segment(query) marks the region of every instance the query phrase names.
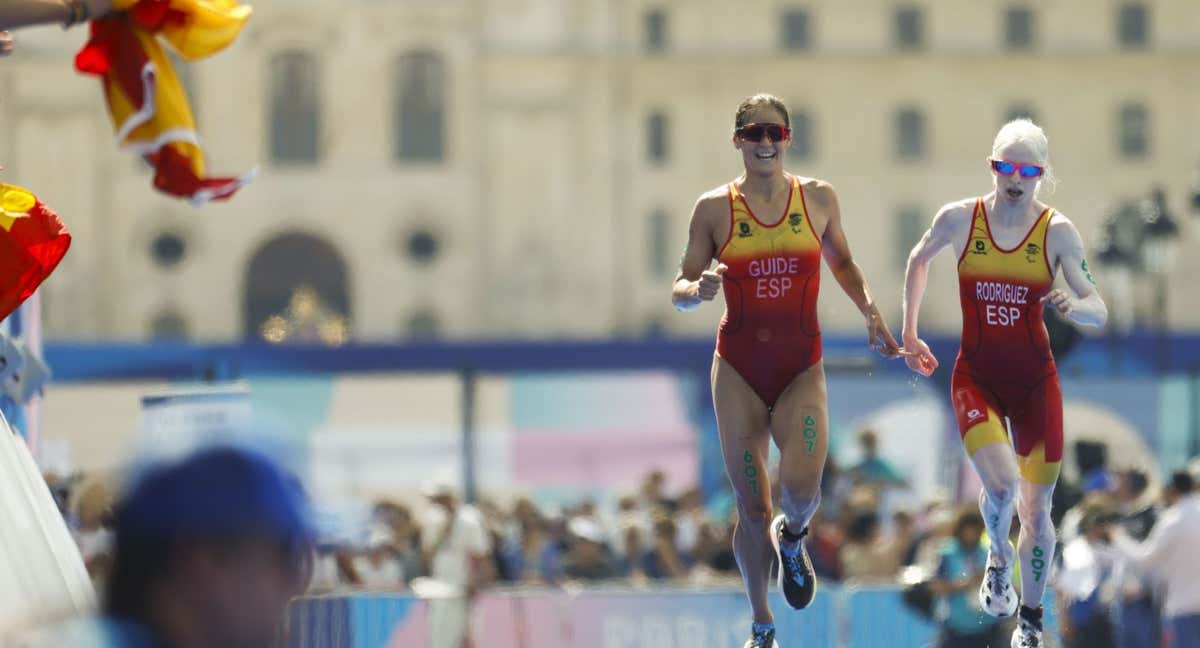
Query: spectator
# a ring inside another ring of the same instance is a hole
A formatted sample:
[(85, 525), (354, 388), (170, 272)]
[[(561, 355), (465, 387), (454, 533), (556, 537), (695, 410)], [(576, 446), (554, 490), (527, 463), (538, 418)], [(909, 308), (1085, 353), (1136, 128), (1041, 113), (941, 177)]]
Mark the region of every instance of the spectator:
[[(1162, 644), (1160, 636), (1160, 613), (1154, 598), (1151, 584), (1144, 573), (1128, 561), (1121, 560), (1118, 565), (1114, 580), (1117, 586), (1112, 617), (1117, 647), (1122, 648), (1160, 648)], [(1147, 538), (1157, 518), (1156, 510), (1143, 499), (1148, 483), (1145, 473), (1135, 470), (1128, 470), (1119, 474), (1116, 497), (1121, 516), (1120, 523), (1133, 539), (1141, 541)]]
[(842, 512), (843, 507), (853, 485), (850, 477), (833, 458), (829, 457), (826, 461), (821, 484), (821, 505), (819, 510), (824, 511), (827, 519), (838, 519)]
[(996, 619), (980, 610), (976, 599), (976, 591), (986, 565), (987, 550), (981, 541), (984, 528), (983, 518), (974, 506), (960, 511), (954, 520), (951, 537), (944, 542), (939, 552), (937, 566), (929, 588), (938, 598), (934, 613), (939, 623), (938, 648), (979, 648), (988, 646), (999, 647), (1008, 645), (1006, 634)]
[(103, 591), (111, 566), (113, 554), (113, 541), (112, 518), (113, 496), (108, 487), (102, 481), (96, 480), (81, 484), (74, 496), (75, 503), (73, 507), (78, 524), (75, 535), (84, 563), (97, 591)]
[(1109, 547), (1108, 524), (1118, 517), (1111, 510), (1099, 505), (1085, 506), (1079, 525), (1079, 536), (1064, 545), (1062, 552), (1062, 561), (1056, 585), (1059, 601), (1059, 609), (1065, 611), (1061, 620), (1062, 635), (1067, 648), (1114, 648), (1115, 640), (1109, 613), (1114, 597), (1114, 574), (1117, 561), (1116, 555)]
[(952, 538), (954, 528), (957, 518), (957, 513), (944, 502), (939, 501), (928, 505), (924, 512), (923, 532), (918, 536), (915, 564), (925, 569), (930, 573), (935, 572), (939, 561), (941, 552), (947, 541)]
[(882, 538), (879, 516), (873, 511), (858, 513), (847, 530), (846, 541), (840, 551), (840, 560), (844, 577), (848, 581), (880, 582), (894, 579), (897, 575), (899, 566), (897, 555), (890, 544)]
[(490, 557), (490, 543), (484, 519), (474, 506), (460, 503), (452, 486), (444, 483), (431, 483), (426, 486), (424, 494), (434, 506), (425, 532), (424, 560), (430, 567), (430, 578), (444, 587), (452, 596), (434, 599), (430, 605), (431, 645), (437, 648), (459, 648), (465, 641), (469, 641), (467, 630), (470, 599), (487, 580)]
[(642, 581), (646, 575), (642, 572), (641, 561), (642, 557), (645, 553), (642, 530), (640, 526), (632, 522), (628, 522), (623, 526), (621, 536), (622, 540), (620, 557), (618, 558), (617, 569), (620, 576), (636, 581)]
[(677, 544), (681, 552), (686, 555), (693, 554), (699, 541), (700, 526), (706, 522), (706, 515), (702, 505), (702, 497), (698, 487), (693, 487), (680, 495), (676, 503), (674, 518), (677, 526)]
[(827, 515), (822, 506), (814, 515), (810, 523), (810, 531), (808, 543), (808, 550), (817, 577), (840, 582), (843, 578), (843, 572), (840, 553), (845, 537), (832, 514)]
[(404, 589), (406, 582), (412, 575), (405, 573), (403, 564), (389, 529), (378, 525), (371, 529), (364, 549), (355, 556), (353, 563), (358, 585), (367, 589), (389, 591)]
[(607, 580), (615, 578), (620, 574), (605, 541), (605, 535), (603, 529), (591, 519), (584, 517), (576, 517), (571, 520), (568, 527), (573, 539), (571, 546), (564, 560), (563, 570), (565, 578), (589, 581)]
[(474, 593), (483, 582), (486, 574), (490, 548), (483, 518), (475, 507), (459, 503), (453, 488), (447, 484), (435, 483), (425, 487), (425, 494), (434, 506), (425, 534), (424, 559), (430, 566), (430, 577), (435, 580), (451, 586), (456, 591), (469, 595)]
[(1094, 466), (1084, 473), (1079, 485), (1081, 497), (1078, 503), (1063, 515), (1060, 530), (1060, 537), (1064, 546), (1081, 534), (1079, 527), (1084, 512), (1096, 508), (1110, 508), (1116, 505), (1117, 500), (1118, 480), (1105, 466)]
[(671, 517), (661, 516), (654, 521), (653, 545), (643, 558), (642, 567), (647, 577), (653, 580), (683, 580), (687, 574), (688, 563), (679, 553), (676, 543), (676, 527)]
[(850, 469), (849, 476), (856, 485), (866, 485), (880, 491), (890, 487), (907, 487), (907, 483), (902, 474), (889, 462), (878, 455), (878, 436), (874, 430), (867, 428), (860, 432), (858, 438), (862, 459)]
[(563, 564), (570, 547), (567, 525), (567, 521), (559, 510), (548, 513), (545, 524), (546, 536), (541, 545), (537, 561), (540, 579), (547, 584), (559, 584), (563, 577)]
[(902, 510), (894, 513), (892, 517), (893, 523), (893, 529), (890, 541), (892, 551), (899, 567), (903, 567), (915, 563), (918, 546), (918, 537), (915, 521), (911, 512)]
[(733, 529), (731, 525), (722, 524), (707, 520), (700, 525), (699, 538), (692, 558), (696, 565), (702, 565), (718, 576), (737, 576), (738, 568), (732, 548)]
[(1193, 481), (1188, 472), (1174, 473), (1164, 493), (1165, 509), (1146, 541), (1140, 543), (1129, 537), (1120, 526), (1113, 525), (1112, 534), (1114, 545), (1122, 556), (1129, 560), (1138, 568), (1158, 579), (1165, 589), (1163, 610), (1167, 648), (1200, 648), (1200, 562), (1197, 558), (1197, 548), (1200, 544), (1200, 495), (1195, 494)]
[(309, 583), (308, 592), (321, 594), (336, 591), (345, 583), (350, 582), (349, 578), (345, 577), (339, 564), (339, 555), (340, 548), (336, 543), (327, 542), (317, 543), (314, 549), (313, 566), (313, 573)]
[(653, 470), (644, 477), (639, 493), (639, 508), (652, 516), (669, 507), (671, 503), (665, 495), (665, 474), (660, 470)]

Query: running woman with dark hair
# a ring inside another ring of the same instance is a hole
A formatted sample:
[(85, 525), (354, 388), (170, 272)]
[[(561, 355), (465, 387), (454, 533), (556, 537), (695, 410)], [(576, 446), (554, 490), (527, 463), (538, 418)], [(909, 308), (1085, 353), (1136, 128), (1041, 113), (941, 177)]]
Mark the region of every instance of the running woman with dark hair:
[[(810, 604), (816, 592), (816, 578), (802, 541), (819, 502), (819, 488), (828, 446), (827, 398), (816, 309), (821, 257), (865, 318), (870, 345), (889, 358), (901, 352), (871, 298), (863, 273), (850, 254), (834, 189), (825, 181), (791, 175), (784, 170), (784, 157), (792, 139), (787, 108), (778, 97), (759, 94), (743, 100), (736, 112), (732, 144), (741, 154), (746, 171), (740, 178), (701, 195), (693, 210), (687, 244), (671, 295), (677, 310), (691, 311), (723, 290), (727, 309), (719, 327), (712, 369), (712, 390), (724, 460), (737, 502), (738, 520), (733, 546), (753, 613), (752, 635), (745, 648), (773, 648), (775, 631), (767, 594), (772, 557), (780, 561), (779, 584), (789, 606), (799, 610)], [(771, 490), (767, 477), (768, 443), (772, 437), (781, 452), (779, 471), (783, 513), (771, 519)]]

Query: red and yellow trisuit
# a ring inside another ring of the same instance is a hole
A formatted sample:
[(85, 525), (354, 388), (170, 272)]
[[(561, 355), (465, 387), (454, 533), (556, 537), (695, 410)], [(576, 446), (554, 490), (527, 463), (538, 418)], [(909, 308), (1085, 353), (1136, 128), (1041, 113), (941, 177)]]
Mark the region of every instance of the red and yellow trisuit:
[(816, 309), (819, 289), (821, 244), (809, 218), (799, 178), (788, 175), (791, 190), (787, 206), (782, 214), (768, 214), (768, 221), (760, 220), (752, 211), (734, 182), (729, 184), (730, 224), (728, 239), (716, 257), (728, 267), (722, 279), (726, 308), (717, 334), (716, 347), (718, 354), (728, 362), (754, 390), (768, 407), (772, 407), (795, 376), (817, 363), (822, 357), (821, 338)]
[(987, 444), (1009, 441), (1001, 416), (1008, 418), (1021, 472), (1027, 481), (1048, 486), (1057, 480), (1062, 453), (1062, 399), (1056, 368), (1043, 319), (1042, 297), (1050, 291), (1055, 274), (1046, 251), (1047, 230), (1054, 211), (1048, 207), (1038, 217), (1022, 241), (1008, 250), (998, 245), (991, 234), (983, 199), (975, 200), (970, 236), (958, 262), (958, 269), (963, 325), (960, 350), (953, 371), (951, 393), (958, 424), (968, 455)]

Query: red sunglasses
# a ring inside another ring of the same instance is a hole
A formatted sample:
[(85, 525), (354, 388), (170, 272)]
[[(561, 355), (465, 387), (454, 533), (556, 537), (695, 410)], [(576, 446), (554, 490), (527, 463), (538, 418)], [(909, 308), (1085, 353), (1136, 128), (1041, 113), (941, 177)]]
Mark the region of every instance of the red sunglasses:
[(761, 124), (755, 123), (745, 125), (735, 130), (736, 135), (740, 140), (757, 142), (761, 141), (764, 135), (773, 143), (782, 141), (791, 137), (791, 131), (790, 127), (784, 125), (771, 123)]
[(1041, 177), (1045, 171), (1044, 167), (1038, 165), (1025, 163), (1016, 163), (1004, 160), (989, 159), (992, 170), (999, 175), (1010, 176), (1019, 171), (1020, 177), (1029, 179)]

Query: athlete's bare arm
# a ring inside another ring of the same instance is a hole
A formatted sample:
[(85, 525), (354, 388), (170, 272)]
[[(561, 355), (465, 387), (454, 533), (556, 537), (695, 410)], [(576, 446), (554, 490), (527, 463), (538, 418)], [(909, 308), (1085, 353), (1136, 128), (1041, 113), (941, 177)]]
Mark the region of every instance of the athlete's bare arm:
[(829, 183), (817, 179), (805, 182), (804, 189), (809, 208), (819, 210), (826, 218), (826, 225), (822, 238), (822, 254), (833, 275), (843, 290), (855, 304), (866, 319), (869, 346), (889, 358), (897, 357), (900, 352), (900, 346), (892, 335), (871, 296), (864, 274), (853, 258), (842, 224), (840, 211), (835, 190)]
[(1047, 253), (1056, 269), (1060, 269), (1074, 296), (1061, 289), (1052, 290), (1041, 299), (1077, 324), (1095, 327), (1103, 326), (1107, 318), (1107, 307), (1100, 296), (1086, 261), (1082, 238), (1071, 221), (1056, 211), (1052, 219), (1047, 236)]
[(722, 222), (728, 229), (728, 198), (723, 187), (703, 194), (695, 205), (689, 224), (688, 240), (681, 259), (679, 272), (673, 282), (672, 303), (678, 311), (692, 311), (705, 301), (711, 301), (721, 289), (724, 266), (720, 265), (713, 271), (707, 270), (717, 252), (717, 231)]
[(928, 278), (928, 268), (934, 257), (947, 247), (958, 249), (964, 245), (972, 213), (973, 200), (964, 200), (944, 205), (934, 218), (932, 224), (909, 254), (906, 270), (902, 302), (904, 319), (902, 331), (902, 337), (905, 350), (914, 354), (905, 358), (910, 369), (927, 376), (931, 375), (939, 364), (926, 343), (919, 339), (918, 326), (919, 311)]

